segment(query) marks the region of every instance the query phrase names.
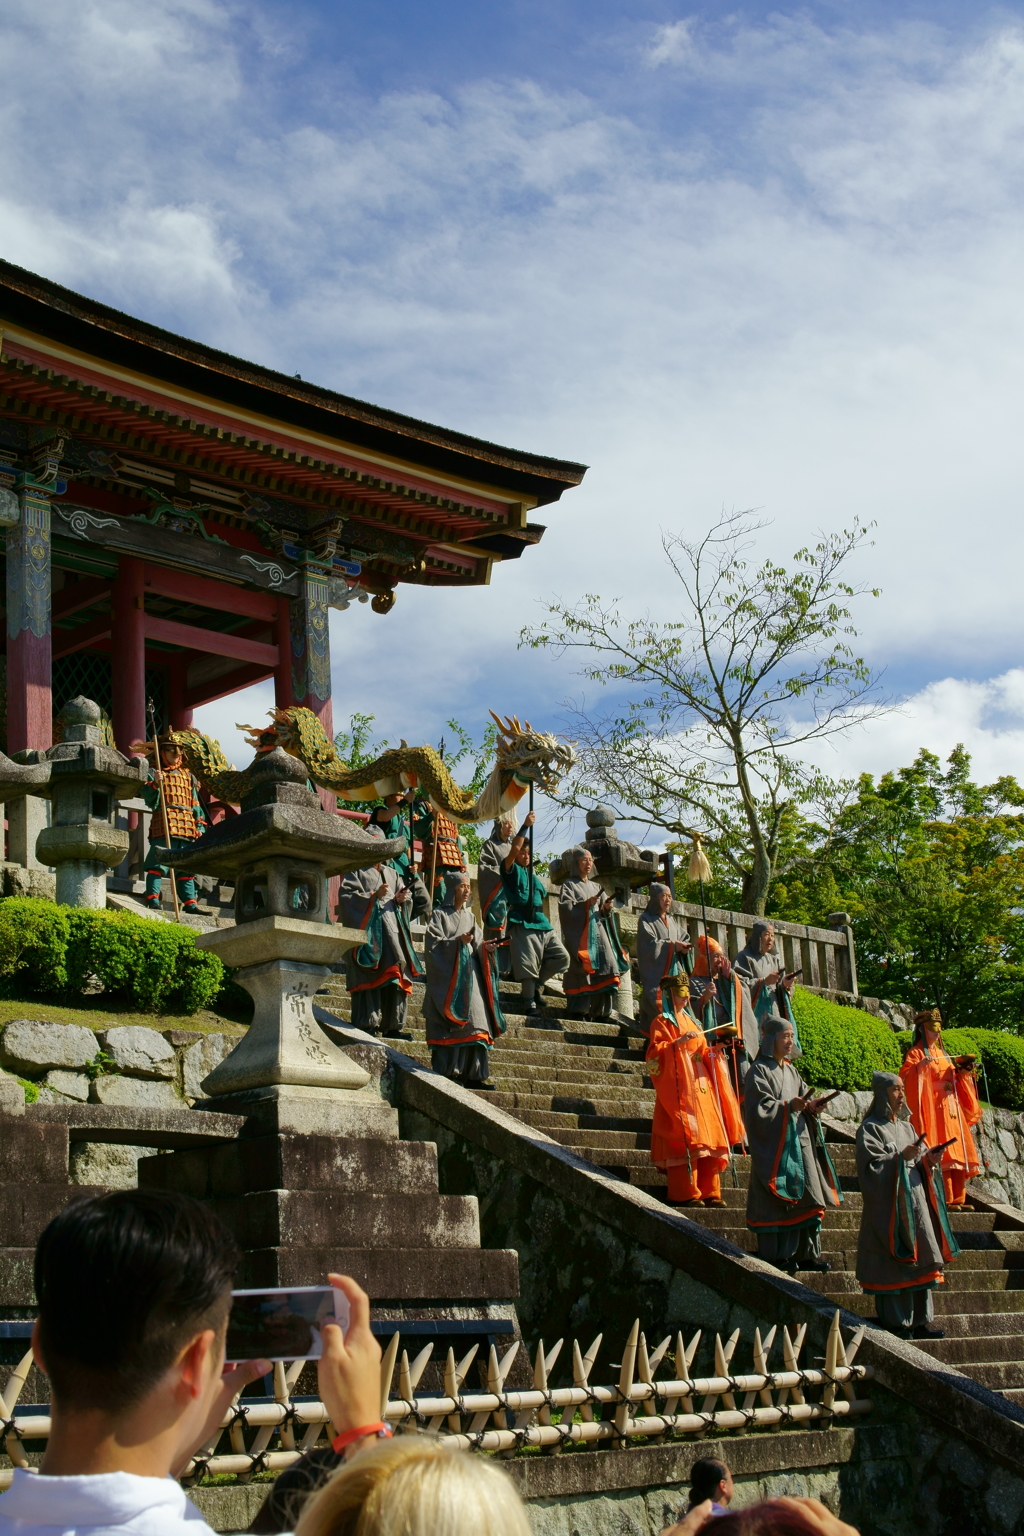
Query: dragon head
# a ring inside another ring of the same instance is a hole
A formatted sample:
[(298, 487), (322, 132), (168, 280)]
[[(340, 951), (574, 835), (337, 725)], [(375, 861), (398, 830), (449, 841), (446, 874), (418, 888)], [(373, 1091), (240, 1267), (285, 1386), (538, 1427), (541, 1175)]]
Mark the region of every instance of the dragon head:
[(246, 742), (257, 756), (268, 753), (279, 747), (296, 757), (300, 756), (298, 731), (288, 710), (277, 708), (268, 712), (272, 723), (268, 726), (260, 726), (236, 724), (236, 728), (246, 733)]
[(527, 778), (549, 793), (554, 793), (561, 779), (576, 763), (576, 754), (572, 743), (559, 741), (554, 735), (534, 729), (528, 721), (521, 724), (514, 715), (503, 719), (490, 710), (491, 717), (498, 727), (496, 758), (499, 767), (512, 770), (522, 777)]

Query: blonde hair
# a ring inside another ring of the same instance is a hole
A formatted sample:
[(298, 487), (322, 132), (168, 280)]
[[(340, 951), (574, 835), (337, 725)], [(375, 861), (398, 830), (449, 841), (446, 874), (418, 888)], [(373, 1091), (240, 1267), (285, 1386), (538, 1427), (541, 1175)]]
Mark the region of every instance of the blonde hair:
[(309, 1499), (295, 1528), (295, 1536), (531, 1536), (531, 1528), (522, 1502), (510, 1479), (487, 1456), (449, 1449), (430, 1437), (409, 1434), (372, 1446), (338, 1469), (324, 1486)]

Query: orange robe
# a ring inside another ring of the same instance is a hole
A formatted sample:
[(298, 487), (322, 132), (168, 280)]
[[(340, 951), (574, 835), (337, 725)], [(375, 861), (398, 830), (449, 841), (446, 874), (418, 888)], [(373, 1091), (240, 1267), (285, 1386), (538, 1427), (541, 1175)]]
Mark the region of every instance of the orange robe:
[[(676, 1201), (720, 1199), (720, 1172), (727, 1166), (730, 1147), (743, 1139), (743, 1128), (724, 1050), (711, 1049), (693, 1018), (680, 1011), (681, 1026), (664, 1014), (654, 1018), (646, 1059), (656, 1095), (651, 1141), (651, 1161), (668, 1175), (668, 1199)], [(680, 1045), (674, 1043), (690, 1030), (693, 1036)]]
[(939, 1041), (928, 1047), (928, 1057), (920, 1044), (911, 1046), (899, 1074), (904, 1085), (911, 1119), (916, 1131), (924, 1135), (928, 1146), (932, 1147), (953, 1139), (943, 1154), (941, 1163), (947, 1206), (964, 1205), (966, 1182), (980, 1173), (980, 1163), (971, 1127), (981, 1120), (982, 1112), (973, 1075), (969, 1070), (958, 1069), (945, 1052)]

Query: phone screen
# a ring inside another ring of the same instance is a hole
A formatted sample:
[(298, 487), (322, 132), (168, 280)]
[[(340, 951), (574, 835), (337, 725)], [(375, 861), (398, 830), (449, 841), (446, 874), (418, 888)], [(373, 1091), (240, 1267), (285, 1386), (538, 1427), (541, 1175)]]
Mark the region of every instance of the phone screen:
[(329, 1286), (234, 1291), (227, 1333), (226, 1358), (229, 1363), (261, 1358), (273, 1361), (315, 1360), (320, 1358), (322, 1351), (320, 1328), (325, 1321), (337, 1322), (345, 1332), (349, 1323), (348, 1300), (341, 1291)]

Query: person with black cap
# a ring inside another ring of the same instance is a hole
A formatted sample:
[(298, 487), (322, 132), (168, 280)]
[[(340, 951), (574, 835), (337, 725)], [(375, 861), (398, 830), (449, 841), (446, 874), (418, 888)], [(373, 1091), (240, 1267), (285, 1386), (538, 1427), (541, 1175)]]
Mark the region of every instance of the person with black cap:
[(933, 1326), (933, 1289), (943, 1283), (943, 1265), (961, 1251), (949, 1225), (940, 1167), (942, 1149), (929, 1147), (916, 1133), (908, 1111), (903, 1083), (895, 1073), (875, 1072), (872, 1079), (873, 1101), (857, 1132), (856, 1151), (858, 1178), (863, 1198), (856, 1271), (863, 1292), (874, 1296), (876, 1316), (882, 1327), (902, 1338), (943, 1338), (944, 1331)]
[(747, 1225), (757, 1236), (757, 1256), (791, 1273), (797, 1269), (827, 1271), (830, 1267), (820, 1255), (820, 1226), (826, 1207), (838, 1207), (844, 1199), (817, 1119), (827, 1099), (815, 1095), (790, 1062), (794, 1039), (791, 1022), (776, 1013), (763, 1020), (760, 1051), (746, 1078), (743, 1113), (750, 1153), (750, 1169), (746, 1216)]

